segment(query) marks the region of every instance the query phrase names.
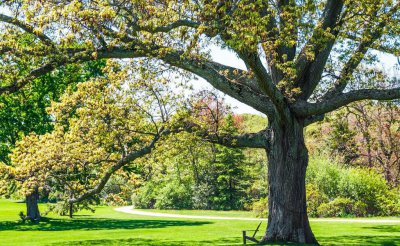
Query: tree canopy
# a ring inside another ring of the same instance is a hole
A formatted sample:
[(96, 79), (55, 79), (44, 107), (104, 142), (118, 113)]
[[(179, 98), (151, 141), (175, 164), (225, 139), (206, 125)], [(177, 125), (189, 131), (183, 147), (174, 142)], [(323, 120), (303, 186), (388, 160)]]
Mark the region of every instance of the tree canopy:
[[(15, 71), (14, 59), (22, 60), (31, 70), (24, 73), (2, 73), (2, 91), (14, 91), (28, 83), (33, 78), (64, 64), (100, 58), (132, 58), (145, 56), (159, 59), (171, 65), (191, 72), (205, 79), (218, 89), (267, 114), (276, 107), (282, 109), (288, 106), (297, 116), (308, 117), (323, 114), (353, 101), (364, 99), (391, 99), (399, 97), (399, 88), (393, 88), (384, 90), (366, 88), (344, 93), (347, 85), (351, 83), (353, 74), (362, 62), (373, 59), (372, 49), (398, 54), (399, 14), (397, 1), (375, 0), (363, 1), (359, 4), (349, 1), (236, 1), (161, 1), (102, 1), (98, 2), (74, 1), (28, 1), (7, 1), (2, 5), (12, 12), (8, 15), (1, 14), (0, 19), (3, 23), (1, 49), (3, 60), (2, 71)], [(246, 63), (248, 70), (244, 71), (219, 64), (209, 60), (202, 48), (211, 42), (215, 42), (234, 51)], [(17, 42), (26, 31), (37, 39), (24, 45)], [(319, 86), (324, 92), (312, 102), (308, 100), (322, 81), (326, 86)]]
[(175, 121), (179, 114), (178, 110), (182, 110), (184, 99), (171, 93), (167, 87), (165, 79), (150, 70), (142, 70), (141, 74), (131, 72), (134, 65), (130, 64), (129, 68), (111, 64), (105, 68), (105, 76), (93, 79), (87, 82), (79, 84), (76, 92), (66, 93), (59, 102), (54, 102), (49, 110), (50, 114), (55, 120), (54, 131), (43, 135), (30, 134), (17, 143), (11, 158), (14, 165), (10, 170), (15, 180), (19, 182), (22, 193), (29, 194), (35, 189), (45, 190), (52, 196), (68, 204), (81, 203), (88, 198), (93, 199), (104, 187), (112, 175), (131, 162), (149, 153), (160, 139), (174, 131), (178, 131), (183, 124)]
[(0, 112), (0, 161), (7, 164), (11, 164), (8, 156), (11, 152), (16, 142), (26, 135), (32, 132), (39, 134), (43, 134), (52, 130), (53, 126), (53, 120), (50, 115), (46, 112), (46, 108), (50, 106), (51, 101), (58, 101), (67, 88), (73, 89), (78, 82), (82, 82), (86, 80), (90, 77), (98, 76), (102, 73), (101, 69), (104, 65), (104, 61), (88, 62), (82, 66), (70, 65), (57, 70), (52, 73), (44, 75), (35, 80), (20, 91), (9, 95), (3, 94), (0, 98), (1, 107)]

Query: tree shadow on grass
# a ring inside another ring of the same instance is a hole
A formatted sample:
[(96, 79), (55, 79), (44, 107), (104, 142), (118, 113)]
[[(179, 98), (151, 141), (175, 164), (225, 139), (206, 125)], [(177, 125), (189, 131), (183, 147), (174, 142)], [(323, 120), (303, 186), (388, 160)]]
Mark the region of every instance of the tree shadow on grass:
[(400, 233), (400, 224), (396, 224), (398, 225), (383, 225), (373, 226), (365, 227), (365, 229), (373, 230), (383, 232), (391, 232), (396, 233), (394, 232)]
[[(367, 246), (400, 246), (400, 225), (376, 225), (374, 226), (364, 226), (362, 231), (363, 235), (359, 235), (356, 231), (353, 235), (350, 231), (345, 235), (341, 235), (329, 236), (329, 231), (324, 232), (324, 236), (317, 236), (317, 239), (320, 245), (353, 246), (360, 246), (358, 245)], [(284, 242), (271, 242), (264, 245), (272, 245), (276, 246), (281, 245), (304, 246), (305, 244), (290, 243)], [(367, 234), (370, 233), (370, 235)]]
[(93, 218), (89, 219), (47, 219), (37, 224), (17, 222), (18, 221), (0, 221), (0, 231), (8, 230), (21, 231), (56, 231), (79, 230), (102, 230), (125, 229), (147, 229), (162, 228), (174, 226), (196, 226), (213, 223), (206, 221), (190, 221), (168, 220), (128, 220), (122, 219)]
[[(400, 237), (395, 235), (391, 236), (382, 236), (376, 235), (372, 236), (354, 235), (350, 235), (348, 236), (335, 236), (329, 237), (321, 236), (317, 237), (319, 244), (323, 246), (331, 245), (340, 246), (400, 246)], [(307, 244), (290, 243), (284, 242), (271, 242), (263, 245), (278, 246), (282, 245), (293, 246), (306, 246)]]
[(360, 236), (354, 235), (356, 236), (346, 236), (324, 237), (319, 237), (319, 243), (322, 245), (328, 245), (353, 246), (358, 245), (369, 246), (367, 245), (374, 246), (395, 246), (400, 245), (400, 240), (398, 236)]
[[(344, 245), (342, 246), (351, 245), (357, 245), (392, 246), (396, 246), (396, 245), (400, 246), (400, 225), (379, 225), (375, 226), (367, 226), (363, 227), (365, 232), (370, 231), (379, 231), (381, 234), (375, 232), (371, 233), (371, 235), (344, 235), (328, 237), (323, 237), (325, 236), (318, 237), (319, 242), (323, 245)], [(382, 233), (387, 233), (383, 235)]]
[(113, 240), (105, 239), (95, 240), (73, 241), (58, 243), (50, 244), (53, 245), (63, 246), (70, 245), (88, 245), (86, 246), (93, 245), (116, 245), (120, 246), (129, 245), (140, 245), (157, 246), (161, 245), (166, 246), (179, 246), (188, 245), (192, 246), (211, 245), (218, 245), (222, 246), (231, 245), (242, 245), (240, 238), (234, 238), (226, 239), (226, 238), (211, 240), (203, 240), (199, 241), (181, 240), (183, 241), (175, 240), (164, 240), (136, 238), (129, 238), (127, 239), (117, 239)]

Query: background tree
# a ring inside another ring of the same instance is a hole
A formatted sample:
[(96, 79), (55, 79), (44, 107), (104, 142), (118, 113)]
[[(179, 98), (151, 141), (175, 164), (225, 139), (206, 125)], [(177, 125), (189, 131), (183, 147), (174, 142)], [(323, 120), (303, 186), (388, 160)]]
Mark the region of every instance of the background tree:
[[(211, 160), (213, 164), (210, 168), (212, 171), (206, 176), (208, 180), (214, 181), (213, 198), (213, 209), (240, 209), (244, 207), (245, 200), (245, 190), (249, 187), (250, 179), (249, 174), (244, 172), (245, 160), (245, 156), (242, 149), (235, 149), (213, 144), (210, 149), (213, 156)], [(242, 122), (240, 116), (234, 117), (228, 105), (224, 101), (224, 99), (219, 97), (217, 92), (204, 92), (199, 94), (200, 98), (193, 106), (193, 112), (196, 120), (208, 134), (213, 133), (218, 137), (220, 134), (231, 135), (238, 134)], [(203, 185), (199, 183), (198, 185)]]
[[(100, 76), (102, 74), (101, 69), (104, 65), (104, 61), (91, 61), (81, 66), (77, 65), (68, 65), (49, 74), (46, 74), (36, 79), (22, 90), (12, 94), (4, 94), (0, 96), (0, 102), (1, 106), (0, 113), (0, 161), (4, 164), (9, 166), (12, 165), (9, 155), (14, 148), (17, 141), (33, 132), (40, 135), (53, 130), (53, 118), (46, 112), (46, 108), (50, 106), (51, 101), (57, 101), (67, 88), (73, 90), (77, 83), (85, 81), (90, 77)], [(37, 204), (39, 197), (39, 192), (37, 188), (34, 188), (31, 193), (26, 196), (27, 210), (27, 219), (38, 220), (40, 216)], [(14, 178), (10, 172), (4, 172), (3, 180), (7, 180), (4, 185), (9, 188), (2, 192), (8, 196), (15, 191), (15, 187)]]
[[(220, 143), (237, 147), (264, 148), (268, 155), (269, 211), (268, 227), (262, 242), (277, 240), (310, 243), (317, 243), (309, 225), (306, 208), (305, 177), (308, 160), (308, 153), (304, 141), (303, 128), (311, 123), (322, 119), (325, 114), (352, 102), (365, 99), (390, 100), (400, 97), (399, 85), (382, 88), (377, 86), (352, 90), (346, 90), (354, 82), (353, 73), (361, 63), (375, 63), (378, 59), (369, 51), (373, 49), (395, 54), (399, 52), (399, 1), (367, 0), (356, 2), (342, 0), (308, 1), (219, 1), (129, 1), (47, 1), (21, 0), (7, 1), (2, 4), (10, 13), (0, 15), (2, 22), (0, 44), (2, 56), (1, 71), (2, 91), (16, 91), (38, 76), (65, 64), (103, 58), (116, 59), (145, 57), (189, 72), (203, 78), (216, 88), (263, 113), (268, 116), (268, 129), (259, 133), (219, 138)], [(245, 63), (247, 70), (242, 70), (217, 63), (211, 60), (203, 49), (211, 43), (230, 49)], [(36, 37), (36, 42), (29, 45), (17, 45), (16, 41), (25, 31)], [(14, 61), (21, 59), (31, 71), (20, 73)]]
[[(240, 116), (233, 116), (229, 108), (216, 93), (203, 91), (196, 95), (191, 110), (194, 117), (193, 121), (200, 128), (195, 135), (188, 133), (180, 133), (169, 136), (167, 140), (153, 152), (153, 156), (143, 161), (148, 168), (138, 173), (142, 180), (142, 185), (134, 192), (133, 203), (136, 207), (166, 209), (213, 209), (220, 210), (243, 209), (252, 201), (252, 197), (246, 192), (251, 189), (252, 183), (259, 175), (248, 171), (253, 169), (260, 163), (247, 161), (243, 150), (229, 148), (205, 141), (211, 133), (215, 135), (224, 134), (233, 134), (238, 132), (241, 124)], [(203, 135), (205, 130), (207, 136)]]
[(319, 151), (325, 148), (334, 156), (338, 157), (346, 165), (366, 167), (377, 170), (382, 173), (388, 183), (393, 186), (397, 186), (399, 181), (399, 143), (395, 139), (399, 139), (399, 106), (393, 102), (369, 102), (365, 101), (350, 104), (343, 109), (327, 117), (326, 122), (319, 124), (316, 131), (322, 131), (326, 133), (320, 136), (319, 147)]
[(162, 136), (178, 130), (181, 125), (177, 123), (173, 129), (175, 118), (171, 116), (178, 111), (180, 103), (178, 97), (173, 95), (167, 87), (165, 79), (149, 70), (142, 69), (142, 74), (132, 73), (133, 63), (126, 69), (115, 64), (107, 66), (105, 76), (96, 78), (84, 83), (78, 84), (77, 92), (70, 92), (63, 96), (59, 103), (54, 102), (49, 112), (55, 120), (54, 131), (44, 135), (30, 134), (19, 141), (12, 155), (13, 171), (15, 179), (19, 181), (21, 186), (21, 192), (27, 195), (33, 194), (39, 189), (47, 189), (51, 196), (62, 202), (62, 209), (71, 216), (80, 207), (87, 208), (105, 186), (113, 174), (120, 171), (123, 166), (149, 153)]
[(22, 90), (12, 94), (3, 94), (0, 98), (1, 107), (0, 114), (0, 159), (3, 163), (10, 164), (9, 156), (17, 140), (21, 139), (21, 137), (33, 132), (41, 135), (52, 130), (53, 126), (53, 121), (50, 115), (46, 112), (46, 108), (49, 107), (52, 101), (58, 101), (68, 87), (73, 91), (76, 84), (88, 80), (89, 78), (102, 75), (102, 68), (104, 65), (104, 61), (97, 61), (83, 64), (82, 66), (72, 65), (59, 69), (49, 74), (45, 74), (32, 82)]
[[(215, 196), (222, 209), (238, 210), (244, 207), (244, 199), (239, 199), (245, 197), (245, 193), (250, 182), (249, 175), (245, 171), (244, 167), (245, 157), (242, 150), (235, 148), (230, 148), (222, 146), (217, 146), (216, 150), (215, 167), (217, 173), (216, 178), (218, 190)], [(237, 129), (234, 125), (233, 115), (228, 115), (225, 120), (222, 132), (229, 134), (237, 134)]]
[[(311, 138), (319, 138), (319, 143), (313, 143), (318, 146), (319, 152), (325, 148), (329, 149), (330, 154), (339, 158), (344, 164), (348, 165), (366, 167), (377, 170), (382, 173), (389, 184), (395, 187), (398, 183), (399, 177), (399, 150), (398, 141), (394, 141), (399, 137), (399, 107), (398, 100), (392, 101), (360, 101), (349, 104), (339, 111), (329, 114), (325, 121), (317, 124), (317, 128), (310, 131), (320, 135)], [(355, 78), (358, 82), (354, 86), (370, 86), (374, 84), (380, 84), (382, 87), (398, 83), (398, 78), (389, 79), (385, 78), (384, 74), (389, 72), (380, 71), (375, 68), (366, 69), (355, 72)]]

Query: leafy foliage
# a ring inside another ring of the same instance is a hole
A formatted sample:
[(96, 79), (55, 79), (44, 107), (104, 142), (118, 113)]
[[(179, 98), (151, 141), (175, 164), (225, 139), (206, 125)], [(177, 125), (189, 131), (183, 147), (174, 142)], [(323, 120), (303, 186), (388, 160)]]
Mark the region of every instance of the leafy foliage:
[(307, 175), (308, 198), (309, 214), (313, 216), (354, 216), (377, 215), (381, 216), (396, 215), (400, 213), (399, 207), (400, 197), (397, 189), (390, 188), (387, 184), (384, 178), (373, 170), (358, 168), (349, 168), (342, 167), (322, 157), (318, 157), (311, 160), (309, 169)]
[(315, 143), (311, 142), (309, 144), (314, 154), (324, 152), (340, 159), (340, 161), (350, 166), (357, 166), (373, 168), (383, 174), (389, 185), (397, 186), (400, 179), (399, 173), (400, 161), (399, 155), (400, 151), (399, 141), (395, 140), (399, 138), (399, 122), (400, 110), (399, 105), (395, 102), (370, 102), (364, 101), (351, 104), (345, 108), (335, 113), (330, 114), (326, 121), (310, 127), (314, 129), (308, 129), (308, 133)]
[(166, 127), (172, 127), (174, 120), (171, 115), (180, 105), (178, 97), (173, 96), (165, 85), (163, 77), (151, 72), (151, 70), (143, 70), (141, 76), (131, 73), (130, 70), (115, 63), (110, 63), (105, 69), (105, 76), (92, 79), (88, 82), (79, 84), (76, 92), (71, 92), (63, 96), (58, 103), (54, 102), (49, 111), (56, 121), (53, 132), (42, 135), (32, 133), (18, 142), (12, 156), (15, 179), (20, 181), (22, 193), (28, 194), (37, 187), (45, 189), (55, 198), (69, 204), (77, 202), (92, 203), (84, 198), (95, 198), (107, 182), (113, 173), (119, 172), (123, 173), (122, 166), (150, 152), (154, 144), (165, 131)]
[(0, 96), (0, 163), (0, 168), (2, 169), (0, 182), (4, 182), (0, 194), (4, 194), (9, 195), (15, 191), (15, 178), (9, 168), (3, 165), (12, 165), (10, 158), (10, 154), (13, 150), (17, 141), (32, 133), (39, 135), (44, 134), (53, 130), (53, 118), (45, 109), (50, 106), (52, 101), (58, 101), (64, 92), (68, 89), (71, 91), (75, 90), (77, 83), (85, 81), (92, 77), (102, 76), (102, 68), (105, 64), (105, 61), (100, 60), (90, 62), (80, 65), (70, 65), (61, 68), (49, 74), (44, 75), (36, 79), (28, 86), (22, 90), (12, 94), (4, 94)]
[[(150, 167), (140, 174), (143, 180), (143, 185), (136, 190), (132, 198), (132, 202), (136, 207), (145, 208), (174, 209), (182, 209), (186, 208), (227, 210), (236, 209), (242, 209), (254, 198), (248, 192), (253, 184), (253, 177), (259, 175), (254, 168), (260, 163), (246, 161), (243, 149), (231, 148), (205, 142), (200, 136), (186, 133), (173, 134), (160, 146), (153, 152), (155, 158), (147, 158), (145, 165)], [(233, 134), (238, 132), (238, 123), (243, 121), (236, 120), (242, 116), (232, 116), (221, 100), (212, 100), (207, 96), (204, 101), (204, 92), (200, 96), (201, 100), (194, 103), (194, 114), (202, 116), (194, 118), (197, 122), (209, 131), (221, 134), (226, 133)]]
[[(283, 211), (270, 211), (270, 221), (264, 241), (293, 239), (302, 243), (317, 243), (309, 227), (301, 228), (293, 224), (295, 220), (280, 218), (292, 204), (298, 208), (304, 208), (305, 197), (304, 172), (307, 165), (307, 151), (304, 147), (301, 130), (310, 123), (321, 120), (325, 114), (353, 102), (365, 99), (388, 100), (400, 98), (400, 88), (380, 73), (372, 72), (371, 66), (377, 64), (379, 60), (372, 49), (399, 55), (400, 14), (398, 1), (382, 0), (367, 0), (356, 2), (347, 0), (303, 1), (221, 1), (217, 0), (197, 1), (145, 1), (139, 0), (125, 1), (51, 1), (19, 0), (15, 1), (3, 1), (0, 6), (5, 7), (10, 15), (0, 14), (0, 84), (0, 92), (16, 92), (36, 78), (64, 65), (100, 59), (140, 59), (146, 56), (150, 64), (179, 72), (187, 71), (179, 76), (187, 79), (188, 73), (196, 75), (208, 81), (217, 89), (241, 101), (267, 115), (269, 120), (269, 131), (218, 139), (234, 141), (236, 146), (266, 149), (271, 161), (270, 167), (285, 166), (281, 178), (276, 171), (281, 168), (269, 168), (270, 183), (276, 177), (276, 187), (283, 187), (288, 194), (296, 184), (301, 184), (299, 195), (294, 191), (282, 206), (275, 207)], [(245, 63), (247, 69), (243, 70), (217, 63), (211, 59), (207, 51), (211, 44), (231, 50)], [(359, 85), (357, 78), (365, 76), (384, 82)], [(110, 149), (107, 142), (116, 132), (104, 137), (104, 149)], [(277, 204), (282, 201), (273, 201), (275, 185), (271, 185), (268, 190), (274, 190), (269, 200)], [(73, 131), (75, 122), (70, 122), (71, 125), (61, 131)], [(300, 142), (293, 144), (292, 136), (300, 136)], [(87, 129), (82, 138), (89, 137), (92, 129)], [(141, 135), (134, 144), (147, 141)], [(307, 225), (307, 221), (302, 221), (301, 225)], [(285, 147), (293, 148), (287, 152)], [(286, 232), (280, 228), (289, 228)], [(97, 129), (101, 132), (108, 129)], [(271, 143), (268, 149), (266, 142)]]

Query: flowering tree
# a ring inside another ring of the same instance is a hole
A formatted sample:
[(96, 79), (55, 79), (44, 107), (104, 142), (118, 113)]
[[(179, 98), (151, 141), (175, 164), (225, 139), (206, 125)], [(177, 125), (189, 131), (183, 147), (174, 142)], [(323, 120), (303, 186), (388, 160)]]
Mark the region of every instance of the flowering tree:
[[(156, 143), (164, 136), (177, 131), (184, 125), (180, 122), (175, 122), (176, 118), (181, 114), (177, 111), (184, 100), (170, 92), (164, 79), (149, 70), (142, 70), (142, 73), (132, 73), (133, 64), (128, 67), (122, 68), (114, 64), (106, 68), (106, 76), (79, 84), (77, 91), (68, 93), (62, 97), (60, 103), (53, 103), (49, 111), (55, 121), (54, 131), (43, 135), (30, 134), (18, 142), (11, 158), (14, 165), (9, 172), (15, 180), (19, 182), (23, 194), (28, 195), (45, 189), (54, 197), (64, 202), (64, 208), (69, 210), (70, 217), (77, 207), (72, 206), (75, 204), (87, 207), (92, 199), (102, 190), (112, 175), (120, 171), (122, 167), (151, 152)], [(29, 218), (38, 219), (39, 215), (36, 203), (29, 203), (33, 205), (27, 209)]]

